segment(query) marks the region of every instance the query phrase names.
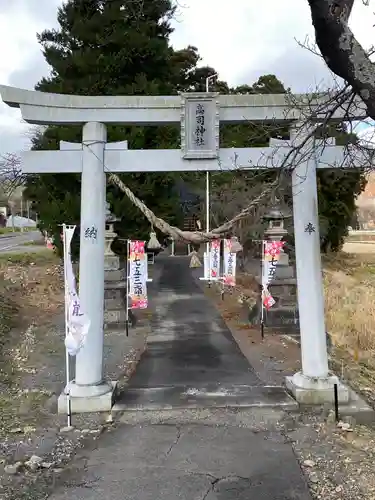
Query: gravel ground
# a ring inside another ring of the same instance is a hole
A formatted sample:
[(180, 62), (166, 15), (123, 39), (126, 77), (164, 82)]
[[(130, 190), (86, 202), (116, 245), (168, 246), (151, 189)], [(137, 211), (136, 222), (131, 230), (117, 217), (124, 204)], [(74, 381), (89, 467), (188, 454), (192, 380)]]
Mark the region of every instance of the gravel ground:
[[(27, 373), (22, 385), (18, 386), (17, 393), (12, 395), (18, 407), (18, 411), (11, 405), (7, 406), (8, 414), (2, 414), (2, 438), (0, 442), (0, 499), (13, 500), (19, 499), (33, 481), (44, 472), (58, 476), (76, 450), (99, 436), (111, 419), (109, 414), (95, 414), (73, 415), (72, 422), (74, 430), (68, 432), (66, 416), (57, 415), (57, 398), (63, 388), (65, 362), (64, 351), (61, 347), (64, 330), (59, 324), (54, 328), (35, 329), (36, 334), (43, 333), (43, 350), (40, 344), (28, 357), (28, 366), (32, 366), (32, 373)], [(130, 336), (126, 339), (124, 332), (107, 332), (105, 336), (105, 372), (112, 379), (120, 380), (120, 385), (124, 384), (133, 371), (144, 349), (146, 338), (149, 330), (141, 320), (136, 328), (132, 330)], [(45, 354), (49, 347), (50, 355)]]
[(374, 429), (362, 426), (356, 426), (353, 422), (349, 422), (337, 425), (329, 421), (322, 421), (321, 417), (315, 417), (306, 415), (299, 427), (288, 435), (292, 442), (295, 452), (308, 479), (313, 497), (317, 499), (332, 500), (375, 500), (375, 476), (374, 465), (375, 452), (374, 448), (375, 438)]
[[(63, 326), (61, 316), (51, 323), (29, 329), (24, 332), (22, 347), (18, 353), (20, 368), (25, 370), (22, 383), (18, 388), (18, 411), (7, 414), (1, 411), (1, 440), (0, 500), (43, 500), (48, 498), (48, 491), (72, 473), (72, 455), (89, 454), (91, 449), (97, 445), (102, 433), (111, 432), (119, 425), (131, 423), (142, 425), (149, 423), (207, 422), (211, 425), (234, 425), (260, 431), (278, 429), (292, 445), (308, 481), (314, 499), (335, 500), (375, 500), (374, 429), (358, 425), (353, 421), (347, 421), (339, 426), (332, 422), (332, 413), (326, 409), (319, 409), (314, 412), (291, 414), (281, 412), (258, 410), (245, 411), (211, 410), (131, 413), (115, 414), (113, 423), (110, 415), (74, 416), (74, 430), (68, 432), (63, 428), (66, 423), (65, 418), (57, 417), (55, 413), (57, 395), (63, 387), (64, 373), (64, 351), (62, 347)], [(235, 295), (226, 297), (223, 302), (212, 288), (207, 292), (223, 315), (241, 349), (255, 368), (261, 378), (270, 384), (280, 385), (286, 375), (294, 372), (300, 368), (300, 355), (298, 346), (285, 340), (281, 335), (267, 335), (262, 343), (258, 330), (251, 330), (244, 320), (244, 312)], [(106, 372), (113, 377), (123, 374), (124, 379), (134, 367), (143, 348), (149, 322), (146, 317), (137, 326), (129, 340), (119, 334), (106, 336)]]
[[(313, 498), (325, 500), (375, 500), (375, 470), (374, 466), (375, 450), (375, 428), (357, 425), (354, 419), (345, 420), (337, 425), (334, 421), (332, 408), (317, 408), (297, 415), (280, 416), (279, 422), (286, 436), (291, 442), (309, 483)], [(270, 384), (278, 385), (283, 384), (285, 376), (293, 374), (300, 369), (300, 350), (297, 344), (287, 340), (282, 334), (268, 333), (262, 342), (259, 329), (250, 328), (246, 320), (246, 313), (238, 301), (238, 290), (232, 295), (227, 294), (223, 302), (216, 288), (205, 289), (221, 313), (243, 353), (254, 367), (261, 379)]]
[[(78, 449), (95, 441), (110, 423), (110, 416), (101, 414), (73, 415), (72, 422), (74, 429), (68, 432), (66, 416), (57, 415), (57, 399), (65, 384), (64, 316), (62, 312), (61, 269), (51, 266), (47, 278), (49, 284), (34, 267), (32, 272), (28, 269), (9, 268), (7, 278), (20, 285), (21, 292), (27, 299), (22, 326), (12, 332), (11, 343), (1, 361), (0, 428), (0, 500), (43, 499), (42, 494), (32, 493), (36, 488), (35, 484), (43, 477), (48, 481), (55, 481)], [(149, 329), (148, 311), (138, 314), (139, 320), (135, 328), (131, 328), (129, 337), (125, 336), (125, 330), (106, 331), (104, 342), (104, 372), (108, 378), (119, 381), (120, 389), (133, 371), (144, 349)], [(31, 322), (26, 312), (39, 311), (39, 320), (35, 316)], [(46, 270), (40, 267), (45, 275)]]

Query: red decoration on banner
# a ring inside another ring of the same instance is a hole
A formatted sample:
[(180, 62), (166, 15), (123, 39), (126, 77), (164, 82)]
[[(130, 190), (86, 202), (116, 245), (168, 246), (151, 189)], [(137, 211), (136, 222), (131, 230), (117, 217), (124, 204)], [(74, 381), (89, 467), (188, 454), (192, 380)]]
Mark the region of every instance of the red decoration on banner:
[(263, 304), (265, 308), (265, 309), (269, 310), (275, 303), (275, 301), (271, 295), (270, 294), (265, 296), (264, 296), (263, 300)]
[(132, 241), (130, 241), (130, 253), (140, 254), (144, 254), (145, 250), (145, 243), (144, 241), (134, 240)]
[(285, 243), (284, 241), (266, 241), (265, 244), (265, 256), (276, 257), (279, 255)]

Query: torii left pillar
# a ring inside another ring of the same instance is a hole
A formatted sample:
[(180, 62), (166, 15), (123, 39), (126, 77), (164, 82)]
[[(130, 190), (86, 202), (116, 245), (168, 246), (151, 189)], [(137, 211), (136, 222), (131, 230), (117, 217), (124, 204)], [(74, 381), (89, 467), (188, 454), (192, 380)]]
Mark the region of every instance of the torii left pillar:
[(76, 357), (75, 380), (70, 383), (58, 400), (58, 410), (60, 414), (66, 411), (67, 395), (68, 390), (71, 397), (71, 408), (73, 412), (82, 412), (109, 411), (112, 407), (115, 393), (116, 383), (103, 380), (103, 353), (104, 293), (104, 257), (105, 223), (106, 179), (104, 170), (105, 160), (105, 149), (107, 137), (106, 125), (96, 122), (88, 122), (83, 127), (82, 145), (77, 145), (82, 151), (81, 212), (80, 243), (80, 265), (79, 294), (82, 308), (90, 320), (90, 326), (85, 344)]

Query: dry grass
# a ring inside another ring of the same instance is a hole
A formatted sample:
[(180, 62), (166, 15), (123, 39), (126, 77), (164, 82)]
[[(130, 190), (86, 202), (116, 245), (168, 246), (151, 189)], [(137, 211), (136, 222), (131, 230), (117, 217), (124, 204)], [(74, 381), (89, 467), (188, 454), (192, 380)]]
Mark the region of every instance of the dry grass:
[(375, 259), (375, 253), (347, 254), (343, 254), (330, 257), (324, 259), (325, 303), (325, 309), (327, 328), (331, 334), (335, 348), (331, 358), (331, 367), (352, 385), (357, 391), (361, 393), (374, 405), (375, 401)]
[[(323, 257), (325, 300), (326, 327), (331, 336), (335, 348), (331, 356), (331, 366), (337, 373), (345, 378), (358, 390), (366, 395), (367, 399), (375, 403), (375, 253), (365, 253), (353, 254), (343, 253)], [(240, 323), (238, 311), (242, 308), (238, 303), (246, 303), (251, 308), (259, 292), (259, 288), (251, 275), (238, 274), (236, 290), (233, 295), (233, 303), (229, 309), (223, 312), (224, 319), (233, 320), (233, 310), (238, 313), (237, 323)], [(224, 303), (228, 307), (228, 298)]]
[(25, 358), (24, 354), (18, 353), (19, 347), (27, 343), (27, 334), (30, 326), (45, 325), (61, 309), (63, 302), (63, 285), (61, 268), (59, 260), (52, 251), (33, 254), (0, 254), (0, 347), (0, 381), (11, 384), (18, 369), (18, 358)]
[(358, 255), (343, 254), (324, 258), (325, 305), (327, 328), (331, 335), (335, 344), (354, 352), (361, 351), (370, 353), (375, 350), (375, 254), (362, 254)]
[(31, 254), (0, 254), (0, 386), (1, 390), (0, 399), (0, 437), (7, 435), (13, 427), (27, 424), (32, 421), (41, 423), (43, 407), (41, 403), (49, 396), (39, 389), (34, 391), (24, 390), (23, 385), (24, 378), (33, 377), (37, 371), (31, 358), (35, 350), (42, 350), (44, 346), (43, 328), (47, 328), (50, 322), (62, 308), (63, 302), (63, 286), (61, 265), (59, 259), (50, 251)]
[(9, 254), (8, 256), (0, 255), (0, 274), (8, 289), (10, 295), (19, 309), (21, 316), (27, 315), (29, 322), (37, 323), (46, 319), (46, 314), (55, 313), (61, 306), (63, 298), (63, 290), (62, 271), (59, 259), (54, 254), (50, 249), (44, 252), (25, 254)]

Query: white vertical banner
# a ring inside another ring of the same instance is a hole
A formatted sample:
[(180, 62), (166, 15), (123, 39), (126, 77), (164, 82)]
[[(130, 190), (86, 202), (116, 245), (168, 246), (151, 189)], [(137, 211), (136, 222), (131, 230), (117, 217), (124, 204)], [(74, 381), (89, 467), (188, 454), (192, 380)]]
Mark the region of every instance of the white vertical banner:
[(66, 325), (65, 346), (68, 354), (72, 356), (76, 355), (84, 345), (90, 325), (90, 321), (86, 314), (82, 311), (78, 294), (76, 288), (76, 282), (73, 270), (71, 255), (71, 243), (76, 227), (63, 224), (63, 237), (64, 259), (65, 294), (65, 313)]
[(63, 224), (62, 240), (63, 244), (64, 270), (65, 306), (65, 338), (64, 342), (66, 350), (66, 383), (67, 407), (68, 427), (71, 427), (71, 410), (70, 387), (70, 361), (69, 356), (75, 356), (83, 346), (87, 335), (90, 324), (88, 317), (81, 311), (80, 303), (76, 288), (76, 282), (73, 270), (71, 255), (71, 243), (76, 227), (74, 226)]
[(220, 253), (221, 241), (220, 239), (216, 239), (211, 242), (210, 247), (210, 261), (209, 265), (210, 279), (214, 281), (219, 279), (220, 277)]
[(204, 268), (204, 274), (203, 278), (204, 280), (208, 280), (209, 278), (209, 255), (206, 253), (208, 252), (204, 252), (203, 258)]
[(231, 239), (224, 239), (224, 260), (223, 281), (224, 285), (235, 287), (236, 269), (236, 253), (232, 251), (232, 244), (233, 244)]

